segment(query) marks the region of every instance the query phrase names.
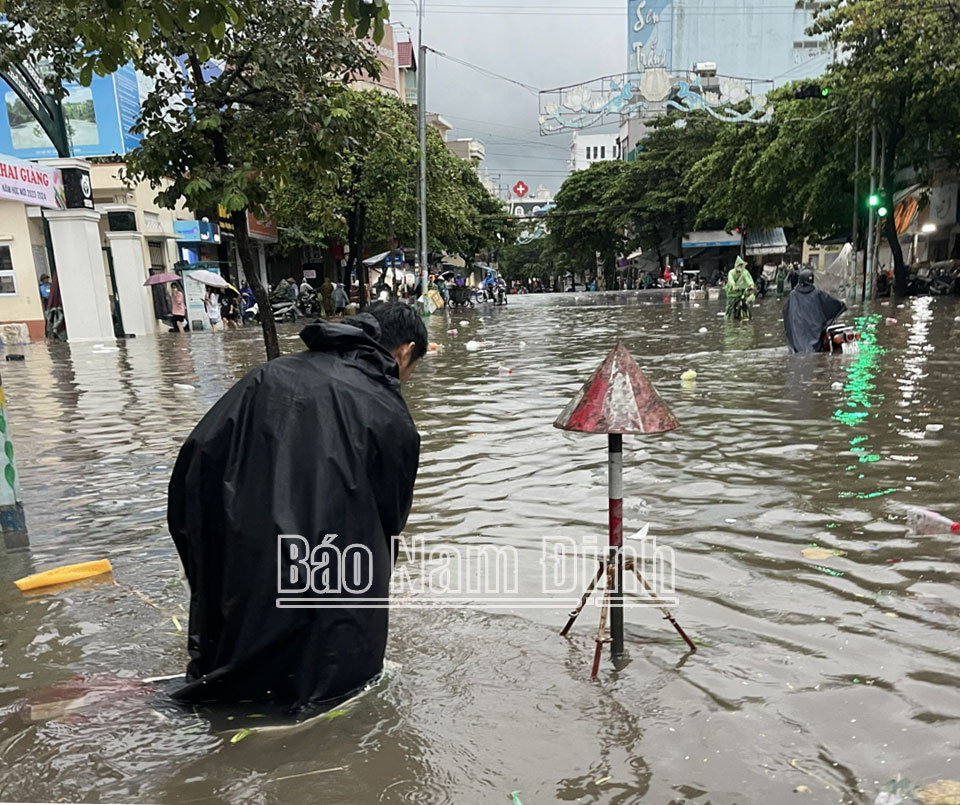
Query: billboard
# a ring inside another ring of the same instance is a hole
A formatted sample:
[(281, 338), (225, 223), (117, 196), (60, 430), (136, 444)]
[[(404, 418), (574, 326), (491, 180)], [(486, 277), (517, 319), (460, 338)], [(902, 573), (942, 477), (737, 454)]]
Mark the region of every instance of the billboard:
[(672, 14), (672, 0), (628, 0), (628, 73), (639, 73), (648, 68), (657, 67), (672, 71), (672, 39), (673, 35)]
[[(132, 65), (126, 65), (111, 75), (102, 77), (94, 76), (90, 86), (86, 88), (72, 82), (65, 85), (67, 93), (62, 103), (72, 155), (78, 157), (122, 155), (137, 147), (140, 138), (130, 132), (140, 113), (140, 98), (136, 73)], [(3, 108), (0, 117), (0, 151), (24, 159), (50, 158), (58, 156), (55, 148), (18, 95), (4, 82), (0, 80), (0, 89), (3, 93)]]
[(31, 205), (35, 205), (52, 209), (66, 209), (66, 197), (63, 180), (60, 170), (33, 163), (25, 162), (0, 154), (0, 198), (18, 201)]

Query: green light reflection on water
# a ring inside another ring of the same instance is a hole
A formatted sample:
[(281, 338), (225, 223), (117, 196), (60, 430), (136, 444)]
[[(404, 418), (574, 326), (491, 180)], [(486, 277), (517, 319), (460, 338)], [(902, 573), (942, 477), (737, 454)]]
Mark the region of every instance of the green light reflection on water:
[[(833, 419), (851, 428), (856, 427), (872, 416), (876, 418), (880, 415), (873, 410), (884, 400), (884, 395), (876, 391), (875, 381), (881, 356), (887, 352), (877, 344), (876, 329), (882, 317), (879, 313), (857, 317), (854, 323), (861, 335), (858, 358), (847, 370), (847, 381), (844, 387), (842, 407), (837, 409), (833, 415)], [(880, 461), (881, 455), (870, 452), (866, 443), (870, 436), (860, 433), (849, 440), (850, 452), (856, 456), (857, 464), (846, 466), (846, 471), (862, 470), (862, 465)], [(869, 493), (849, 491), (837, 493), (840, 498), (868, 499), (889, 494), (896, 490), (888, 489)], [(857, 480), (861, 480), (866, 476), (858, 471)]]

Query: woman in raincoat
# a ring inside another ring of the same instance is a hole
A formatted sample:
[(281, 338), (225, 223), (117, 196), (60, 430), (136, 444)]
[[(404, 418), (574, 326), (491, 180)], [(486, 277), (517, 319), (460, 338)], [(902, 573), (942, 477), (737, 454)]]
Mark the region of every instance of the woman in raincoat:
[[(740, 314), (738, 318), (749, 319), (751, 314), (751, 306), (755, 297), (755, 284), (745, 261), (742, 257), (738, 257), (733, 268), (728, 274), (724, 288), (726, 295), (726, 309), (725, 314), (727, 319), (737, 318), (738, 306)], [(743, 299), (744, 305), (737, 305)]]

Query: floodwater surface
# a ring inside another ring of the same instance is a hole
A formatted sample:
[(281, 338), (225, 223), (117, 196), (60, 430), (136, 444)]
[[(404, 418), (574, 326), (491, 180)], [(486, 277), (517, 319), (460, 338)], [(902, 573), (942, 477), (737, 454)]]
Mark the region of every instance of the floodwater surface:
[[(442, 803), (524, 803), (892, 803), (934, 780), (960, 778), (959, 538), (911, 535), (897, 506), (916, 503), (958, 518), (960, 427), (960, 309), (954, 300), (921, 298), (852, 310), (865, 332), (859, 356), (787, 355), (777, 301), (764, 300), (750, 323), (726, 324), (718, 301), (676, 302), (649, 295), (567, 294), (511, 298), (506, 309), (481, 308), (430, 318), (430, 336), (444, 351), (427, 357), (403, 391), (422, 435), (421, 468), (407, 534), (443, 546), (508, 546), (518, 560), (521, 594), (535, 597), (542, 579), (543, 540), (606, 538), (606, 438), (562, 433), (551, 422), (618, 339), (628, 347), (681, 424), (673, 434), (624, 440), (625, 531), (642, 529), (673, 553), (678, 619), (699, 647), (691, 655), (656, 608), (626, 611), (628, 657), (615, 665), (605, 651), (596, 682), (589, 678), (599, 610), (588, 606), (567, 638), (558, 635), (570, 609), (569, 594), (538, 608), (507, 601), (394, 610), (387, 656), (392, 668), (376, 687), (345, 711), (289, 731), (257, 730), (256, 713), (235, 716), (233, 725), (254, 731), (237, 740), (203, 714), (172, 708), (145, 678), (179, 673), (186, 665), (184, 593), (178, 559), (165, 527), (166, 485), (179, 445), (205, 411), (263, 355), (258, 331), (157, 336), (128, 342), (24, 347), (25, 362), (3, 363), (3, 378), (30, 533), (29, 546), (0, 549), (0, 801)], [(27, 597), (11, 581), (57, 565), (107, 557), (114, 576)], [(299, 349), (295, 327), (281, 333), (285, 350)], [(470, 339), (485, 342), (476, 353), (464, 349)]]

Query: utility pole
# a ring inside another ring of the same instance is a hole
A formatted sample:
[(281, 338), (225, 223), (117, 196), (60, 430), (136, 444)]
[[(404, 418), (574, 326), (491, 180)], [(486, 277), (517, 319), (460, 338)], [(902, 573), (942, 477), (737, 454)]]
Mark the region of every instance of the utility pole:
[[(389, 253), (389, 261), (392, 268), (393, 276), (393, 284), (395, 291), (397, 285), (396, 278), (397, 274), (396, 270), (395, 241), (395, 236), (393, 222), (393, 200), (392, 185), (388, 183), (386, 196), (387, 202), (388, 219)], [(385, 283), (386, 274), (386, 270), (383, 273), (383, 280)]]
[[(866, 250), (865, 269), (862, 289), (863, 299), (865, 303), (872, 295), (871, 279), (873, 268), (873, 257), (875, 230), (875, 209), (871, 204), (868, 215), (868, 237)], [(876, 120), (874, 119), (872, 126), (871, 151), (870, 192), (871, 197), (876, 194), (877, 132)]]
[(853, 252), (852, 257), (852, 277), (848, 291), (848, 297), (851, 301), (855, 301), (856, 297), (858, 241), (858, 215), (860, 202), (858, 181), (859, 177), (860, 161), (860, 132), (858, 126), (857, 131), (855, 145), (855, 168), (854, 191), (854, 201), (852, 235)]
[[(418, 118), (419, 142), (421, 154), (420, 163), (420, 258), (421, 262), (420, 283), (421, 296), (425, 296), (427, 288), (428, 253), (427, 216), (427, 169), (426, 96), (426, 48), (422, 40), (423, 14), (426, 0), (418, 0), (418, 50), (420, 62), (418, 68)], [(423, 310), (427, 312), (426, 305)]]

